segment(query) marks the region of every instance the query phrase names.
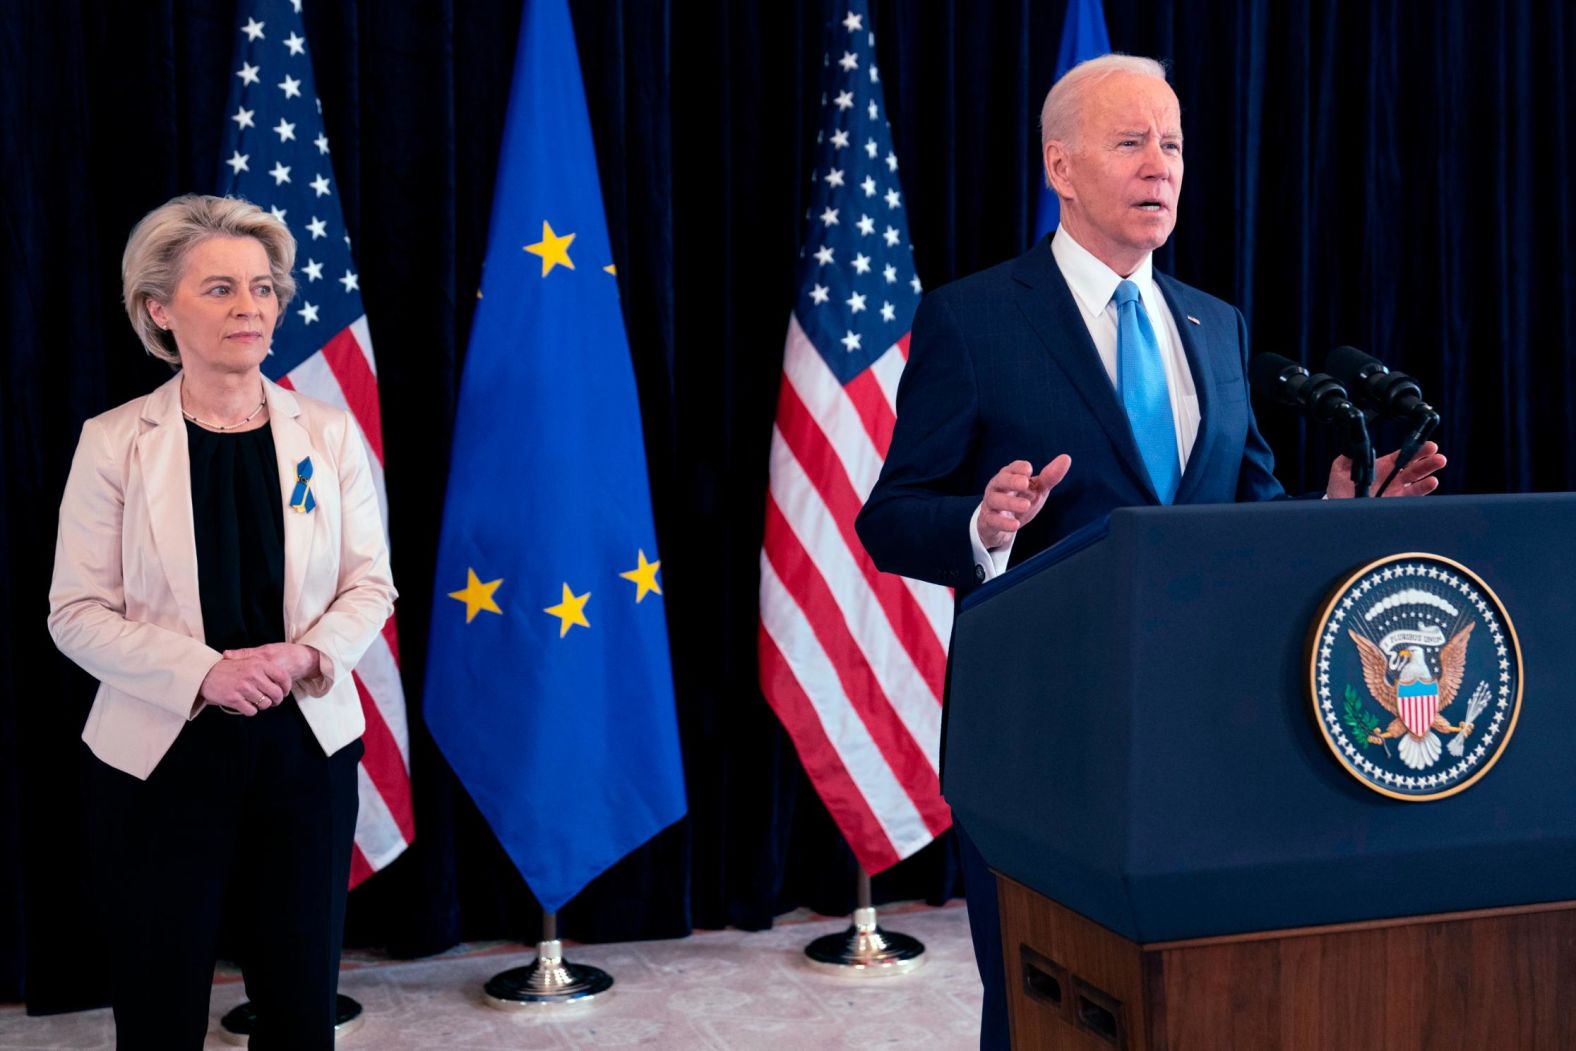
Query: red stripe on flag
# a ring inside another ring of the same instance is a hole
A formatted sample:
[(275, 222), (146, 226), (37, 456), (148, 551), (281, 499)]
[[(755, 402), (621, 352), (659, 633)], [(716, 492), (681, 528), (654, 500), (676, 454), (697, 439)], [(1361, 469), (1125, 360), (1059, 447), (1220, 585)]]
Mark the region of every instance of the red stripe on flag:
[(950, 826), (950, 812), (940, 798), (939, 779), (925, 754), (891, 706), (865, 656), (850, 632), (832, 593), (820, 571), (794, 533), (776, 502), (768, 493), (763, 551), (793, 599), (834, 667), (845, 694), (897, 781), (901, 784), (933, 836)]
[(365, 717), (366, 726), (363, 737), (365, 752), (362, 765), (383, 799), (386, 807), (395, 820), (406, 843), (414, 840), (414, 825), (409, 780), (398, 745), (385, 723), (381, 712), (358, 675), (353, 675)]
[(758, 628), (758, 652), (762, 691), (792, 739), (805, 770), (846, 841), (854, 847), (867, 871), (874, 875), (900, 860), (888, 837), (824, 731), (816, 711), (763, 623)]
[(350, 411), (360, 426), (370, 448), (380, 464), (385, 463), (381, 427), (381, 412), (376, 378), (370, 367), (365, 354), (350, 329), (346, 328), (332, 337), (322, 349), (321, 353), (340, 387)]
[(376, 872), (371, 866), (359, 846), (353, 844), (352, 848), (349, 883), (349, 888), (353, 889)]
[(896, 575), (880, 573), (859, 540), (853, 524), (862, 504), (835, 452), (817, 421), (812, 417), (787, 377), (780, 387), (777, 424), (788, 447), (820, 495), (837, 524), (843, 543), (849, 548), (900, 642), (939, 704), (944, 692), (947, 655), (935, 629), (909, 588)]
[(287, 375), (281, 375), (275, 382), (281, 387), (288, 390), (295, 390), (294, 386)]
[(900, 349), (902, 356), (906, 362), (909, 357), (910, 348), (911, 332), (907, 332), (899, 339), (896, 344)]
[(883, 461), (889, 450), (896, 417), (872, 369), (866, 369), (845, 385), (844, 389), (877, 450)]

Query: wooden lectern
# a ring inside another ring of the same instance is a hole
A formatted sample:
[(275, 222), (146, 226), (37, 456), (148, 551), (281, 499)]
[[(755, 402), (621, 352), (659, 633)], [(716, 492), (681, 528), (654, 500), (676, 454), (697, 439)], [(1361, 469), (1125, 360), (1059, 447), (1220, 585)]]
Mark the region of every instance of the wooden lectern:
[[(1014, 1047), (1152, 1051), (1308, 1049), (1576, 1049), (1576, 666), (1576, 513), (1576, 494), (1127, 509), (982, 587), (963, 602), (954, 637), (942, 784), (957, 817), (998, 875)], [(1494, 768), (1461, 793), (1429, 802), (1403, 802), (1370, 791), (1335, 760), (1319, 731), (1308, 692), (1309, 635), (1331, 590), (1363, 565), (1399, 552), (1433, 552), (1469, 567), (1494, 590), (1519, 635), (1525, 687), (1517, 726)]]

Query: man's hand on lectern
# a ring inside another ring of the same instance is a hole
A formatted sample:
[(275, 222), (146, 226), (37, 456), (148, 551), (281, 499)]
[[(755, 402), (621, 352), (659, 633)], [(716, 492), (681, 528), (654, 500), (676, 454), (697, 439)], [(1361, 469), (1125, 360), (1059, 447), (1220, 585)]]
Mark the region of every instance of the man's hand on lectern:
[[(1439, 486), (1439, 480), (1433, 475), (1446, 465), (1446, 458), (1439, 453), (1439, 445), (1429, 440), (1421, 446), (1413, 460), (1400, 472), (1383, 495), (1387, 497), (1420, 496), (1433, 492)], [(1350, 477), (1351, 465), (1349, 457), (1341, 456), (1333, 462), (1325, 495), (1332, 499), (1353, 497), (1355, 491)], [(1374, 481), (1372, 489), (1376, 490), (1389, 476), (1399, 454), (1398, 450), (1378, 459), (1375, 464)]]

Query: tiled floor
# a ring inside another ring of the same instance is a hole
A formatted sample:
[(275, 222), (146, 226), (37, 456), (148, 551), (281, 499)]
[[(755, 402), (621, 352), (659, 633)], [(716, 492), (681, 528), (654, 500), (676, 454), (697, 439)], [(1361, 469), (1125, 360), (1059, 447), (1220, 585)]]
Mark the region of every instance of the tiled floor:
[[(502, 1012), (483, 1005), (480, 986), (496, 972), (529, 962), (534, 951), (517, 945), (474, 946), (429, 960), (351, 964), (342, 975), (341, 990), (364, 1005), (365, 1024), (339, 1042), (346, 1051), (522, 1051), (634, 1047), (752, 1051), (758, 1049), (882, 1048), (966, 1049), (977, 1046), (980, 988), (973, 964), (965, 910), (956, 903), (939, 909), (914, 906), (881, 910), (882, 926), (918, 937), (927, 945), (926, 963), (907, 976), (858, 980), (823, 974), (805, 965), (802, 949), (814, 937), (847, 927), (847, 920), (814, 919), (781, 923), (769, 932), (702, 932), (682, 940), (571, 947), (568, 958), (601, 967), (614, 975), (615, 988), (592, 1004), (577, 1008)], [(0, 1051), (113, 1049), (113, 1025), (108, 1010), (32, 1019), (15, 1007), (0, 1009)], [(239, 982), (223, 980), (214, 987), (211, 1013), (215, 1021), (244, 997)], [(229, 1047), (211, 1033), (206, 1048)]]

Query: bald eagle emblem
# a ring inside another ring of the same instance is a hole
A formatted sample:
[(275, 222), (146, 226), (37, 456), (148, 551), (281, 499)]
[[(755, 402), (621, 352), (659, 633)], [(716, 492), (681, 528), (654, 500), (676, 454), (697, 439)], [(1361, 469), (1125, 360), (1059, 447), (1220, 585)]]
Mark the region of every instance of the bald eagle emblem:
[[(1421, 642), (1398, 646), (1389, 657), (1377, 643), (1353, 629), (1348, 632), (1359, 652), (1365, 685), (1375, 701), (1395, 717), (1383, 731), (1367, 735), (1368, 742), (1379, 745), (1384, 739), (1399, 737), (1398, 748), (1401, 760), (1412, 769), (1423, 770), (1435, 764), (1443, 752), (1437, 732), (1468, 735), (1474, 726), (1468, 721), (1453, 726), (1440, 713), (1451, 705), (1461, 685), (1467, 647), (1474, 624), (1469, 622), (1439, 650), (1440, 673), (1437, 677), (1429, 665), (1425, 647)], [(1430, 625), (1420, 624), (1417, 634), (1426, 639)]]
[(1406, 554), (1383, 559), (1354, 573), (1334, 594), (1316, 626), (1310, 668), (1315, 713), (1324, 738), (1347, 771), (1381, 794), (1412, 800), (1442, 798), (1468, 786), (1495, 764), (1514, 728), (1521, 700), (1521, 655), (1508, 616), (1489, 586), (1464, 566), (1436, 555)]

